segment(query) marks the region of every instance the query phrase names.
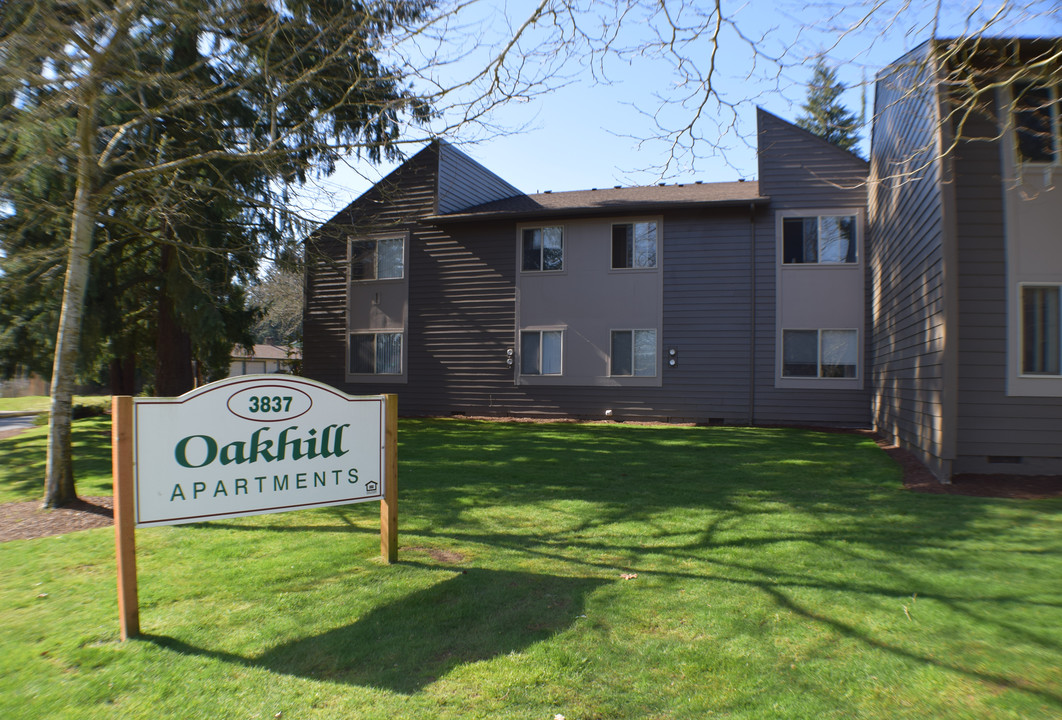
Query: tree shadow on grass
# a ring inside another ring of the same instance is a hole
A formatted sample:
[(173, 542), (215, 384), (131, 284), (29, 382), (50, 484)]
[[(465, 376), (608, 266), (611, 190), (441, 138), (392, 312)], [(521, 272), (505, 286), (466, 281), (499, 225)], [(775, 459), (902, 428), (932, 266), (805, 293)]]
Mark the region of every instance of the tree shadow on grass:
[(415, 693), (460, 666), (520, 651), (565, 630), (583, 616), (586, 597), (606, 580), (477, 569), (469, 569), (444, 581), (372, 611), (348, 625), (274, 647), (258, 657), (247, 657), (193, 646), (173, 637), (146, 635), (142, 638), (179, 653), (213, 657), (283, 674), (370, 687), (379, 687), (405, 694)]
[[(45, 463), (45, 449), (47, 441), (47, 432), (45, 428), (33, 428), (16, 436), (0, 440), (0, 487), (12, 496), (22, 496), (28, 499), (39, 497), (44, 491)], [(78, 483), (77, 491), (80, 495), (93, 496), (111, 493), (111, 477), (110, 418), (90, 418), (74, 422), (72, 426), (72, 440), (74, 475)]]

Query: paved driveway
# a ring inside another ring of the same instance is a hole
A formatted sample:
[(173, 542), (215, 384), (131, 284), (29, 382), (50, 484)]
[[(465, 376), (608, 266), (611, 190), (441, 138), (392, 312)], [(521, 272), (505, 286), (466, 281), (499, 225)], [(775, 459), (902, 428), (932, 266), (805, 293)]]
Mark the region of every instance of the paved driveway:
[(0, 413), (0, 438), (7, 437), (16, 434), (21, 431), (34, 426), (35, 415), (15, 414), (10, 414)]

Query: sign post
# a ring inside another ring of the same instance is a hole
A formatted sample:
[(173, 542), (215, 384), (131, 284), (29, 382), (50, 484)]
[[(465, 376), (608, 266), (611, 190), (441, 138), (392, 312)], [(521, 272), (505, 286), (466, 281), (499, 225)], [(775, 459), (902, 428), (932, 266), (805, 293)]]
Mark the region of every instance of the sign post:
[(134, 398), (117, 395), (113, 400), (112, 454), (119, 611), (122, 641), (139, 633), (134, 528), (205, 521), (224, 518), (371, 501), (381, 502), (381, 557), (386, 564), (397, 562), (397, 396), (391, 395), (352, 397), (321, 383), (301, 378), (271, 375), (236, 377), (206, 385), (178, 398)]
[(397, 395), (385, 395), (385, 439), (386, 437), (384, 496), (381, 502), (381, 554), (383, 561), (389, 564), (397, 562), (398, 509), (397, 504), (398, 493), (397, 482), (398, 469), (397, 440)]
[(112, 400), (112, 443), (113, 509), (116, 545), (118, 600), (121, 641), (139, 635), (139, 618), (135, 548), (134, 486), (133, 467), (133, 399), (129, 396), (114, 396)]

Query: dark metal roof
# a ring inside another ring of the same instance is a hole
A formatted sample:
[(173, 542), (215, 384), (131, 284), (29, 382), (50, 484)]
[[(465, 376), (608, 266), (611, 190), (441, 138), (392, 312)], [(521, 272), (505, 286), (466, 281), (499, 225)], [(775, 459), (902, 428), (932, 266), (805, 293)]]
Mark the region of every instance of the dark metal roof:
[(709, 206), (720, 207), (767, 203), (770, 198), (760, 195), (758, 181), (716, 183), (694, 183), (542, 193), (517, 196), (492, 202), (451, 213), (434, 216), (428, 219), (434, 222), (470, 221), (508, 218), (515, 219), (541, 216), (570, 217), (658, 211)]

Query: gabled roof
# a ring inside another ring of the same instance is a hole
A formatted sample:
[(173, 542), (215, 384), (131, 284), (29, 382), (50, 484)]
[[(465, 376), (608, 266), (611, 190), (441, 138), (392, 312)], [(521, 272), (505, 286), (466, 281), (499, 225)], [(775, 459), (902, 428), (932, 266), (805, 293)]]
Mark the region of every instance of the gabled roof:
[(759, 184), (754, 181), (716, 183), (691, 183), (542, 193), (516, 196), (429, 218), (433, 222), (451, 222), (511, 218), (533, 218), (538, 216), (571, 217), (603, 215), (621, 212), (648, 212), (709, 206), (728, 207), (767, 203), (769, 199), (759, 193)]

